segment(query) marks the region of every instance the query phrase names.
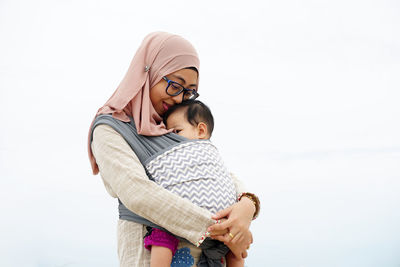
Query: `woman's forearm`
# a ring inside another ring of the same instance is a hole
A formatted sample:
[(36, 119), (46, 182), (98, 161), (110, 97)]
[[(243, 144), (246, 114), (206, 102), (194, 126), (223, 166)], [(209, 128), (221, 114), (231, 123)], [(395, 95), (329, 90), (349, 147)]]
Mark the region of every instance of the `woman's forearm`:
[(130, 147), (120, 135), (110, 127), (105, 125), (99, 125), (94, 131), (93, 136), (92, 149), (102, 177), (106, 186), (110, 194), (118, 197), (125, 206), (133, 212), (166, 229), (171, 232), (188, 240), (194, 244), (198, 241), (205, 232), (208, 226), (214, 223), (210, 212), (197, 206), (189, 201), (182, 198), (168, 191), (149, 180), (141, 163)]
[(255, 209), (253, 213), (253, 218), (255, 218), (258, 216), (260, 209), (260, 202), (257, 196), (251, 193), (247, 193), (244, 183), (239, 179), (232, 173), (230, 173), (232, 179), (235, 185), (236, 193), (236, 197), (237, 197), (239, 201), (243, 201), (247, 202), (250, 199), (253, 204), (254, 205), (250, 206), (250, 210), (253, 210), (253, 206)]

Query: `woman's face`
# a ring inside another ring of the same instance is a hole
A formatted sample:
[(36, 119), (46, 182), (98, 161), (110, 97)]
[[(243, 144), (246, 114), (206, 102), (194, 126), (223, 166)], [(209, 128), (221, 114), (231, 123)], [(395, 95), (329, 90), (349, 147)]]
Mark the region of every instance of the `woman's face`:
[[(158, 114), (161, 116), (173, 105), (178, 104), (182, 102), (182, 96), (183, 92), (176, 96), (171, 96), (166, 93), (166, 88), (168, 84), (164, 79), (161, 79), (155, 86), (151, 88), (150, 93), (150, 98), (153, 106)], [(188, 89), (193, 89), (197, 90), (197, 86), (198, 76), (197, 72), (191, 69), (182, 69), (165, 76), (170, 80), (176, 82)]]

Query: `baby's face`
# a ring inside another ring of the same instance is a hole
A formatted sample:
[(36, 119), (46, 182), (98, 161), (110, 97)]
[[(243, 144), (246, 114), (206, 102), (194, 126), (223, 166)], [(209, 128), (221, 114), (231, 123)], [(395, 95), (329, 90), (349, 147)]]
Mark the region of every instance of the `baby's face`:
[(179, 135), (183, 136), (189, 139), (199, 139), (199, 135), (198, 128), (188, 122), (185, 116), (185, 110), (183, 109), (179, 109), (170, 114), (166, 122), (167, 126), (166, 124), (167, 129), (169, 129), (173, 128), (175, 133)]

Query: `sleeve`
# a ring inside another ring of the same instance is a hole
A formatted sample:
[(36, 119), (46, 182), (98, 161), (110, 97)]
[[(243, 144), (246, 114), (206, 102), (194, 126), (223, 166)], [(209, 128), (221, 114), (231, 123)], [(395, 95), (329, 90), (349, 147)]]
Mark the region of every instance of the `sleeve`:
[(246, 191), (244, 183), (240, 180), (239, 180), (235, 174), (231, 173), (230, 174), (230, 175), (234, 183), (236, 191), (236, 198), (238, 198), (241, 194), (242, 193)]
[(185, 239), (198, 246), (204, 238), (207, 227), (215, 223), (211, 218), (212, 214), (208, 211), (197, 206), (189, 201), (174, 194), (161, 187), (149, 180), (142, 165), (137, 157), (130, 147), (122, 137), (122, 136), (109, 126), (104, 125), (100, 125), (95, 128), (93, 135), (92, 150), (99, 168), (101, 176), (108, 192), (114, 197), (118, 197), (125, 206), (133, 212), (145, 218), (166, 229), (172, 233)]

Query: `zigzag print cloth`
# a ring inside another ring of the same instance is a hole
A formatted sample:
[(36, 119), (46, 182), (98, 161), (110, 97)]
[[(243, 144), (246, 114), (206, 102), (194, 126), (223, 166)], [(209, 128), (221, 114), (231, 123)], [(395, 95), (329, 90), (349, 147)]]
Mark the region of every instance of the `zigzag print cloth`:
[(229, 173), (225, 167), (219, 154), (215, 146), (209, 141), (197, 141), (186, 142), (176, 146), (156, 157), (145, 165), (148, 172), (156, 182), (168, 190), (176, 194), (213, 213), (228, 207), (235, 203), (236, 197), (235, 187)]

